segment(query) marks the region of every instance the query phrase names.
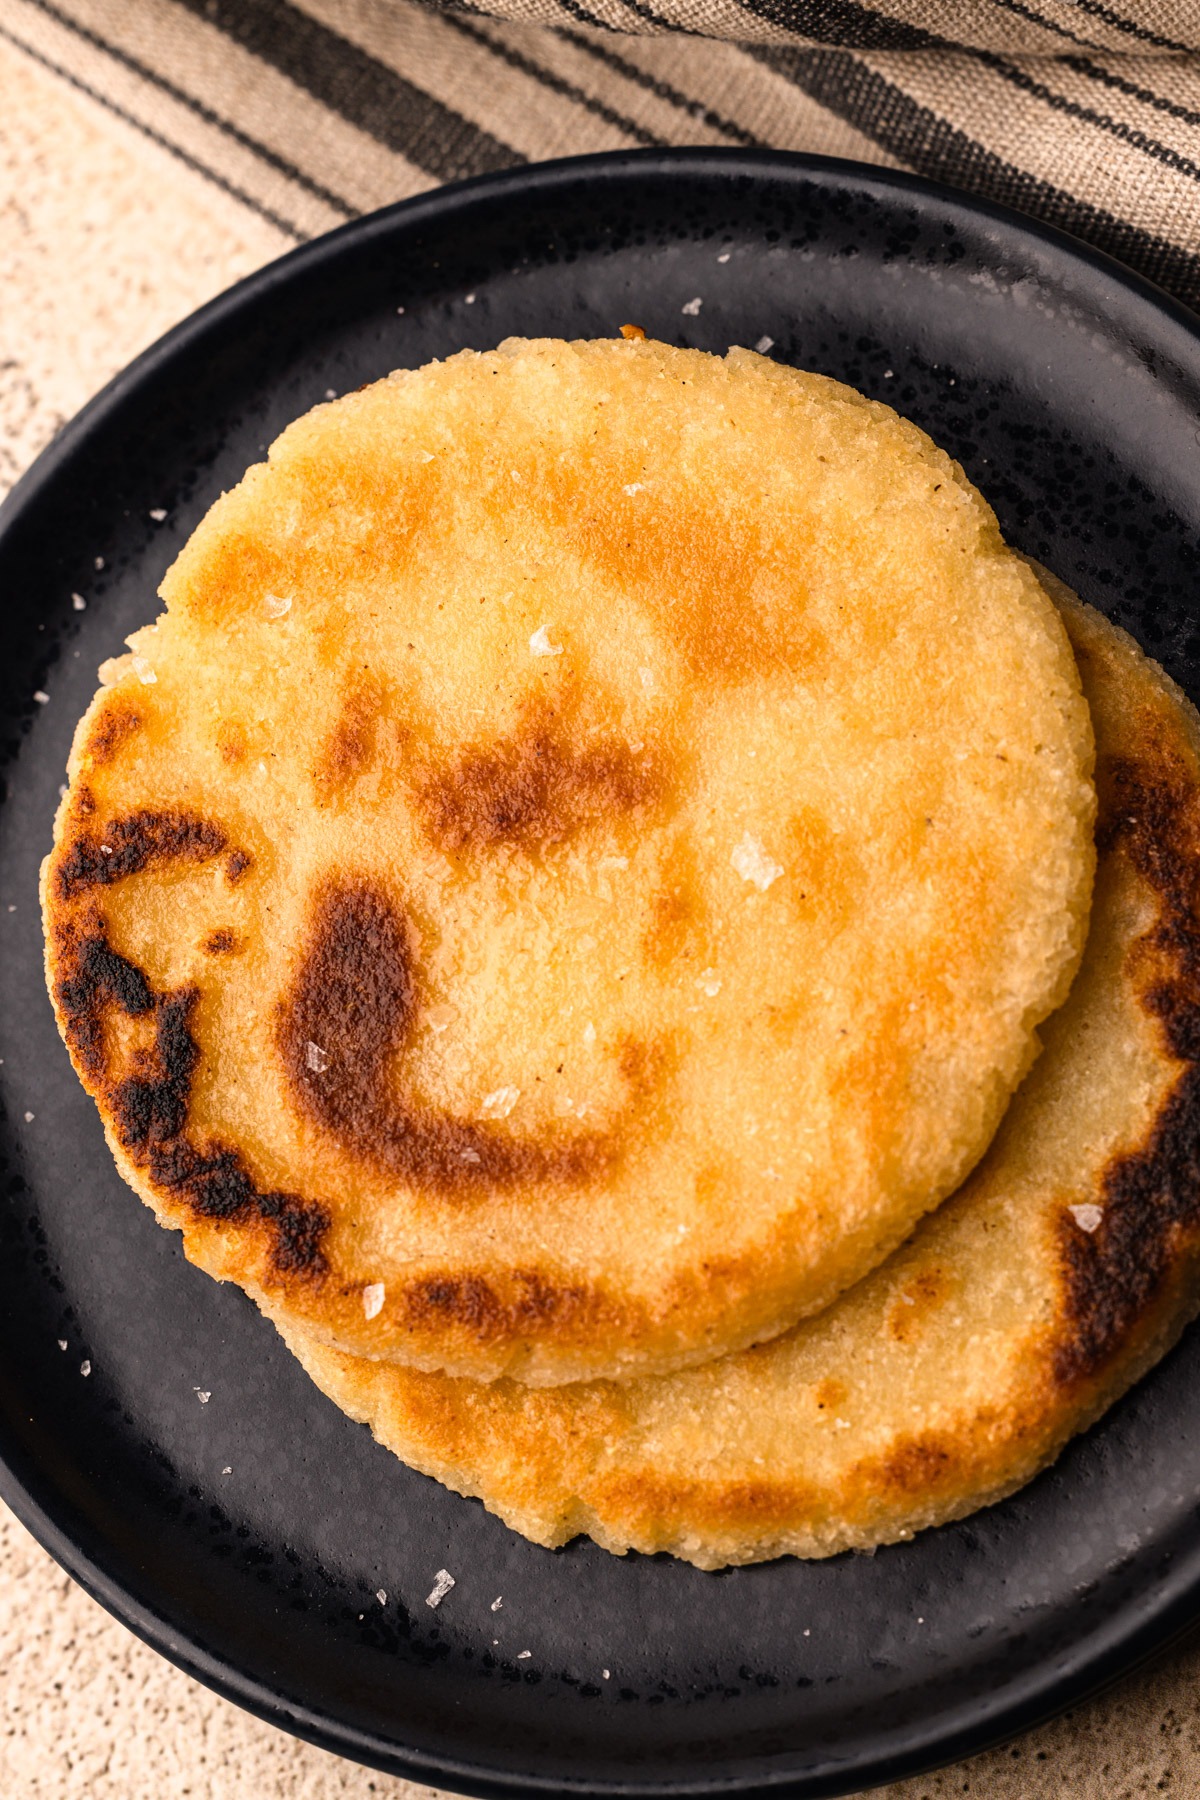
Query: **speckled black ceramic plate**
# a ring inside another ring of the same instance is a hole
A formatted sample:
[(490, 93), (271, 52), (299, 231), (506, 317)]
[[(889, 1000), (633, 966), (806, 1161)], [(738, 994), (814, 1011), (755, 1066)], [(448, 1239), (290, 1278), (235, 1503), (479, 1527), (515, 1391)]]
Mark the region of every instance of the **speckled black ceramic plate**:
[[(1189, 1622), (1200, 1594), (1200, 1331), (1040, 1479), (1007, 1503), (877, 1555), (704, 1574), (664, 1557), (616, 1560), (584, 1541), (554, 1555), (526, 1544), (481, 1509), (406, 1470), (317, 1394), (243, 1295), (198, 1273), (114, 1173), (93, 1108), (74, 1079), (43, 992), (36, 886), (73, 726), (94, 689), (96, 665), (155, 611), (154, 588), (197, 520), (289, 420), (325, 395), (468, 345), (485, 348), (509, 334), (606, 335), (631, 317), (657, 337), (716, 350), (771, 339), (775, 356), (831, 373), (897, 405), (961, 460), (996, 508), (1007, 535), (1129, 628), (1195, 697), (1200, 696), (1200, 625), (1193, 600), (1200, 519), (1200, 341), (1194, 321), (1134, 278), (1056, 234), (900, 175), (796, 157), (680, 151), (585, 159), (487, 178), (379, 213), (294, 253), (203, 311), (129, 369), (65, 431), (7, 502), (0, 532), (0, 700), (8, 785), (0, 818), (0, 1074), (5, 1110), (0, 1272), (0, 1487), (24, 1521), (90, 1592), (179, 1665), (274, 1722), (360, 1760), (476, 1794), (840, 1794), (957, 1756), (1024, 1727), (1132, 1664)], [(456, 1581), (436, 1611), (425, 1603), (441, 1568)]]

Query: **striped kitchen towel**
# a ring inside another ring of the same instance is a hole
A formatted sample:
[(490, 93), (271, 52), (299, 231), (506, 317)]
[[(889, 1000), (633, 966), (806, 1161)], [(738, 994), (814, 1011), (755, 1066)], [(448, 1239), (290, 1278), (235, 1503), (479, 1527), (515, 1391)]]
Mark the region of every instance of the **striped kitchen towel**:
[(1125, 261), (1191, 305), (1200, 307), (1200, 0), (723, 0), (447, 0), (439, 7), (381, 0), (0, 0), (0, 36), (299, 240), (384, 203), (453, 179), (535, 159), (594, 150), (684, 144), (765, 146), (855, 157), (932, 176), (1061, 226)]

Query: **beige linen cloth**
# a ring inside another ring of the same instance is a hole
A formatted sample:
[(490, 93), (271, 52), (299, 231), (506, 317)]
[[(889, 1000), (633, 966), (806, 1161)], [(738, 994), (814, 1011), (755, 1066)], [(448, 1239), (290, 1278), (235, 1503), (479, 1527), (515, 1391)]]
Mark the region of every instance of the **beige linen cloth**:
[[(89, 394), (162, 331), (233, 281), (300, 241), (373, 207), (459, 177), (561, 154), (659, 144), (764, 145), (856, 157), (937, 177), (1062, 225), (1137, 268), (1188, 304), (1200, 305), (1200, 2), (1186, 0), (879, 0), (492, 0), (430, 9), (382, 0), (0, 0), (0, 488), (6, 488)], [(339, 1761), (257, 1722), (176, 1671), (90, 1602), (0, 1508), (0, 1800), (333, 1800), (333, 1796), (427, 1797), (432, 1791)], [(887, 1800), (1200, 1797), (1200, 1647), (1191, 1647), (1018, 1743), (935, 1774), (877, 1790)]]

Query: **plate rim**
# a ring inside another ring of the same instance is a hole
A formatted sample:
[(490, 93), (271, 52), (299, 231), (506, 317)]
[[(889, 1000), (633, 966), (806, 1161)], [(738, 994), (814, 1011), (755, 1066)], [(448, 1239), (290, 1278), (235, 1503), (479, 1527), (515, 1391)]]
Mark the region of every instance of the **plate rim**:
[[(893, 1729), (808, 1773), (781, 1770), (747, 1778), (736, 1774), (654, 1782), (506, 1774), (473, 1761), (402, 1747), (284, 1699), (256, 1676), (179, 1634), (153, 1604), (104, 1569), (99, 1546), (88, 1546), (57, 1521), (49, 1481), (13, 1441), (0, 1415), (0, 1498), (66, 1573), (133, 1634), (183, 1672), (267, 1723), (367, 1767), (498, 1800), (525, 1793), (644, 1797), (805, 1795), (809, 1800), (856, 1793), (882, 1782), (925, 1773), (1019, 1736), (1134, 1672), (1185, 1636), (1200, 1612), (1200, 1534), (1151, 1590), (1096, 1624), (1050, 1672), (1039, 1662), (1005, 1685), (1000, 1702), (984, 1694), (938, 1715), (938, 1724)], [(243, 309), (337, 261), (347, 252), (429, 223), (442, 226), (482, 202), (551, 195), (581, 182), (688, 176), (696, 180), (805, 182), (910, 200), (992, 226), (1082, 270), (1118, 301), (1139, 311), (1143, 340), (1154, 325), (1200, 373), (1200, 317), (1142, 275), (1062, 229), (942, 183), (866, 162), (797, 152), (685, 146), (595, 153), (524, 164), (439, 187), (363, 215), (280, 255), (204, 304), (143, 350), (75, 414), (21, 476), (0, 505), (0, 544), (91, 435), (125, 404), (147, 378), (234, 321)]]

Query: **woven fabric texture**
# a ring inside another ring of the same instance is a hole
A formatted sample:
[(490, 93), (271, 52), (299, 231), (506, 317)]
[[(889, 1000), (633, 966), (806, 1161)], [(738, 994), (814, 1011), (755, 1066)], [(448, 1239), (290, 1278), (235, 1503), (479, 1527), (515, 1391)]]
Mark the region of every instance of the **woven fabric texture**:
[(856, 0), (663, 0), (651, 6), (643, 0), (600, 0), (586, 8), (574, 0), (492, 0), (481, 9), (458, 0), (441, 0), (444, 11), (479, 12), (531, 23), (578, 22), (629, 34), (689, 33), (743, 42), (784, 42), (867, 50), (979, 49), (1055, 55), (1100, 48), (1117, 52), (1172, 54), (1200, 49), (1200, 11), (1187, 0), (1157, 0), (1115, 8), (1096, 0), (1048, 0), (1035, 6), (1020, 0), (886, 0), (880, 5), (865, 5)]
[(1072, 232), (1127, 263), (1189, 304), (1200, 307), (1200, 3), (1176, 0), (887, 0), (875, 8), (849, 0), (494, 0), (450, 0), (442, 10), (390, 0), (0, 0), (0, 35), (146, 133), (298, 241), (383, 203), (453, 179), (560, 154), (681, 143), (813, 150), (905, 168), (1007, 204)]

